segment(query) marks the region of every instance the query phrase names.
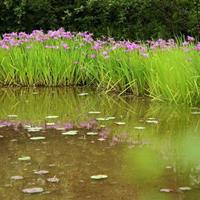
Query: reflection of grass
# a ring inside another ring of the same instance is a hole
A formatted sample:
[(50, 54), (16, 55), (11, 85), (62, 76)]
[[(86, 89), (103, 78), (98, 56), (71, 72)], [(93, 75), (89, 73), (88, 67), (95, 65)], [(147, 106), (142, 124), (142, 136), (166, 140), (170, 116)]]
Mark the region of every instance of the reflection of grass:
[[(139, 147), (135, 147), (131, 149), (124, 149), (123, 154), (123, 159), (124, 165), (121, 172), (124, 176), (126, 180), (138, 187), (141, 188), (141, 199), (165, 199), (166, 195), (158, 192), (162, 188), (171, 188), (176, 191), (181, 186), (186, 186), (194, 188), (199, 188), (199, 173), (200, 169), (199, 165), (200, 161), (199, 155), (200, 145), (199, 139), (200, 139), (199, 133), (197, 132), (186, 131), (178, 134), (179, 135), (167, 133), (169, 135), (144, 135), (143, 138), (150, 138), (150, 145)], [(175, 193), (167, 194), (169, 198), (177, 195), (181, 195), (181, 193)]]
[(198, 116), (191, 116), (189, 107), (167, 105), (163, 104), (151, 103), (147, 101), (142, 101), (135, 99), (125, 98), (114, 96), (103, 95), (95, 93), (91, 90), (83, 90), (89, 92), (88, 96), (83, 97), (76, 95), (82, 91), (81, 90), (48, 88), (46, 89), (0, 89), (0, 101), (1, 105), (0, 110), (0, 118), (5, 120), (8, 114), (18, 114), (19, 119), (35, 121), (44, 120), (45, 116), (50, 115), (57, 115), (60, 117), (55, 121), (66, 121), (79, 122), (83, 120), (87, 120), (98, 116), (96, 115), (89, 115), (88, 111), (101, 111), (98, 117), (115, 116), (117, 121), (126, 121), (128, 126), (128, 127), (141, 126), (147, 126), (143, 122), (139, 122), (140, 119), (144, 121), (149, 117), (154, 117), (160, 121), (160, 124), (155, 127), (159, 127), (162, 126), (164, 130), (169, 127), (175, 130), (184, 130), (187, 124), (191, 126), (190, 122), (198, 128), (199, 121)]
[(139, 184), (147, 184), (151, 182), (156, 182), (157, 180), (161, 175), (163, 171), (162, 161), (157, 153), (148, 148), (148, 150), (144, 147), (142, 148), (130, 149), (125, 151), (124, 157), (126, 165), (125, 164), (124, 172), (129, 180)]

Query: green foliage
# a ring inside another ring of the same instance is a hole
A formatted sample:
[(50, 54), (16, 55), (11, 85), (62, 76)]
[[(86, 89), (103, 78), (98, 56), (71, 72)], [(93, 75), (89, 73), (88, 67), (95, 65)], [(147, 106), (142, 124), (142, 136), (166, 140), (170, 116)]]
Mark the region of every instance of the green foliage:
[[(189, 104), (194, 104), (199, 103), (200, 91), (199, 93), (200, 83), (200, 72), (199, 67), (200, 59), (199, 52), (195, 50), (193, 43), (186, 48), (182, 46), (178, 46), (168, 49), (159, 49), (153, 50), (149, 49), (147, 57), (135, 50), (126, 52), (124, 48), (120, 48), (110, 51), (110, 44), (106, 44), (103, 49), (96, 51), (92, 49), (93, 43), (85, 43), (83, 46), (83, 40), (78, 36), (72, 40), (70, 39), (60, 39), (56, 40), (52, 39), (47, 40), (42, 43), (37, 41), (19, 46), (14, 46), (9, 49), (0, 48), (0, 85), (11, 86), (58, 86), (81, 85), (94, 86), (103, 89), (107, 92), (114, 90), (121, 94), (127, 91), (139, 96), (144, 96), (146, 95), (158, 100), (178, 103), (183, 102)], [(69, 49), (60, 48), (46, 48), (46, 45), (56, 45), (58, 46), (63, 43), (68, 43)], [(105, 51), (109, 53), (109, 57), (102, 56)], [(95, 58), (90, 57), (95, 54)]]
[(113, 36), (116, 38), (145, 39), (162, 37), (163, 38), (173, 37), (182, 34), (189, 34), (198, 36), (200, 28), (200, 0), (175, 0), (171, 1), (167, 0), (115, 0), (33, 0), (0, 0), (0, 33), (16, 31), (25, 31), (29, 32), (35, 29), (42, 29), (46, 30), (51, 29), (56, 29), (63, 26), (66, 30), (75, 31), (89, 31), (95, 33), (96, 36), (107, 35)]

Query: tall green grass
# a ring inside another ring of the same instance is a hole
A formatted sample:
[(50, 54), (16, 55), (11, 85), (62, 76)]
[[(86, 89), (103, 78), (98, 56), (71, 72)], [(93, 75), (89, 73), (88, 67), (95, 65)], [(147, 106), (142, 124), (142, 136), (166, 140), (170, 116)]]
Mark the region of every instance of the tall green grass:
[[(0, 85), (5, 86), (72, 86), (85, 85), (94, 86), (107, 92), (111, 91), (115, 91), (119, 94), (129, 92), (138, 96), (149, 96), (156, 100), (173, 102), (178, 103), (196, 104), (200, 102), (200, 53), (191, 45), (186, 52), (183, 47), (179, 46), (173, 48), (165, 49), (148, 50), (149, 57), (144, 57), (137, 51), (126, 52), (121, 48), (109, 52), (109, 57), (105, 58), (102, 53), (97, 53), (91, 48), (91, 44), (85, 44), (80, 47), (81, 40), (59, 40), (49, 40), (44, 43), (38, 42), (28, 43), (31, 48), (27, 48), (27, 44), (23, 44), (20, 46), (10, 48), (9, 50), (0, 48)], [(62, 42), (66, 42), (69, 46), (69, 49), (60, 48), (56, 49), (47, 49), (44, 45), (58, 45)], [(95, 53), (97, 58), (90, 58)], [(104, 50), (110, 49), (108, 44)]]

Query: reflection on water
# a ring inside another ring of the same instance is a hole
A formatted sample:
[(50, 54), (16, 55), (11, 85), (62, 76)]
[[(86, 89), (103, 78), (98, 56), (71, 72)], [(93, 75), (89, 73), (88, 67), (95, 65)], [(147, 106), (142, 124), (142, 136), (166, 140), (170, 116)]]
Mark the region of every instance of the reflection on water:
[[(0, 127), (0, 197), (5, 200), (31, 199), (46, 200), (54, 199), (65, 200), (70, 199), (74, 200), (97, 199), (112, 200), (116, 199), (133, 200), (181, 200), (186, 199), (195, 200), (200, 199), (200, 115), (198, 115), (198, 108), (192, 108), (181, 106), (169, 106), (162, 104), (151, 103), (147, 100), (128, 97), (107, 96), (95, 93), (90, 90), (55, 89), (0, 89), (0, 123), (7, 123), (40, 126), (45, 129), (40, 132), (29, 132), (21, 127)], [(98, 141), (99, 136), (86, 136), (86, 129), (81, 129), (79, 134), (75, 136), (64, 136), (60, 130), (46, 129), (45, 123), (54, 123), (63, 126), (69, 124), (79, 127), (98, 118), (105, 118), (107, 117), (116, 117), (105, 121), (98, 121), (96, 125), (98, 133), (105, 131), (111, 133), (105, 141)], [(42, 194), (29, 195), (22, 193), (23, 188), (41, 187), (45, 190)], [(89, 177), (97, 174), (108, 174), (108, 179), (95, 181)], [(30, 136), (45, 136), (46, 140), (31, 141)], [(33, 170), (48, 170), (49, 174), (41, 175), (35, 174)], [(57, 177), (60, 181), (56, 183), (48, 183), (47, 178)], [(19, 162), (18, 158), (23, 156), (30, 156), (32, 160)], [(23, 180), (11, 180), (11, 176), (24, 176)], [(160, 192), (160, 189), (170, 189), (171, 193)], [(60, 116), (55, 119), (46, 119), (45, 116)], [(188, 191), (181, 191), (179, 187), (192, 188)], [(89, 96), (79, 96), (83, 92), (88, 92)], [(125, 122), (125, 124), (118, 125), (113, 122)], [(101, 112), (91, 114), (90, 111)], [(106, 128), (98, 128), (103, 124)]]

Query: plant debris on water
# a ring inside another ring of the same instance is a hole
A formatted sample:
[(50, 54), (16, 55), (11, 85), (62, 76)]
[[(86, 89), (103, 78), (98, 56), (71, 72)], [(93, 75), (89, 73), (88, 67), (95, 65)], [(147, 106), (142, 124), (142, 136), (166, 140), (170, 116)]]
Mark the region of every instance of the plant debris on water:
[(60, 116), (56, 116), (52, 115), (53, 116), (50, 115), (45, 117), (47, 119), (55, 119), (59, 117)]
[(11, 180), (21, 180), (25, 178), (22, 176), (13, 176), (12, 175)]
[(76, 130), (70, 130), (72, 131), (63, 132), (62, 135), (69, 136), (73, 136), (78, 134), (78, 131)]
[(31, 159), (31, 157), (29, 156), (21, 156), (23, 157), (19, 157), (18, 160), (21, 161), (30, 161)]
[(44, 192), (44, 189), (39, 187), (35, 187), (33, 188), (26, 188), (22, 190), (23, 193), (32, 194), (34, 194)]
[(47, 181), (51, 183), (57, 183), (61, 180), (56, 177), (51, 177), (53, 178), (48, 178)]
[(190, 191), (192, 188), (188, 186), (183, 186), (185, 187), (181, 186), (183, 187), (179, 187), (179, 190), (184, 191)]
[(100, 114), (102, 112), (96, 111), (89, 111), (88, 114)]
[(164, 188), (160, 189), (160, 192), (171, 193), (169, 192), (174, 192), (174, 190), (169, 188)]
[(86, 135), (91, 136), (95, 136), (99, 134), (96, 132), (87, 132)]
[(42, 170), (36, 171), (35, 169), (34, 174), (40, 175), (44, 175), (49, 173), (50, 172), (46, 170)]
[(46, 138), (47, 137), (39, 136), (37, 137), (31, 137), (30, 140), (45, 140)]
[(123, 122), (113, 122), (117, 125), (125, 125), (127, 123)]
[(92, 175), (90, 178), (94, 180), (96, 180), (107, 179), (108, 177), (108, 176), (104, 174), (100, 174), (98, 175)]

